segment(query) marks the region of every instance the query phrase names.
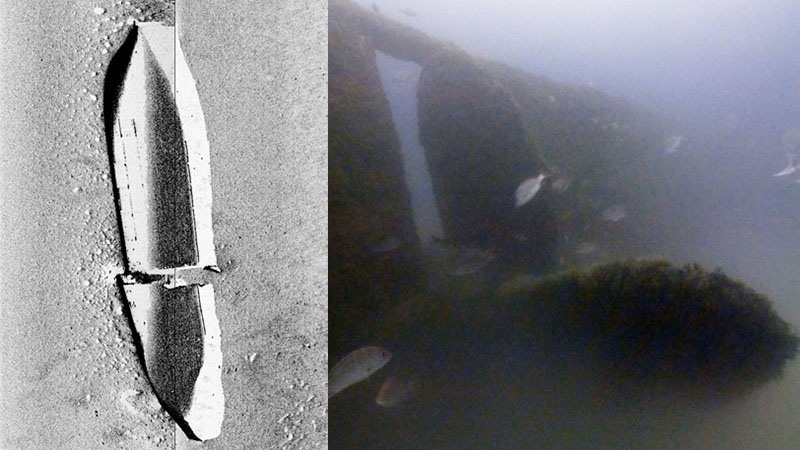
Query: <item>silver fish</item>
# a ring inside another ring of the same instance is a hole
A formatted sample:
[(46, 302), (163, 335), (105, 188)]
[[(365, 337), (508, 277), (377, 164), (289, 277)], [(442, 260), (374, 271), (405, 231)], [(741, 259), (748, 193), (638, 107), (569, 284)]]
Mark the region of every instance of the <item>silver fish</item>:
[(347, 355), (334, 365), (329, 374), (329, 399), (346, 388), (364, 380), (388, 363), (392, 356), (390, 351), (376, 346), (367, 346), (355, 350)]
[(525, 234), (519, 233), (515, 233), (512, 237), (515, 241), (520, 242), (527, 242), (530, 240), (529, 239)]
[(371, 253), (385, 253), (393, 251), (398, 249), (407, 243), (401, 239), (396, 236), (389, 236), (376, 244), (370, 247), (369, 249)]
[(541, 188), (543, 180), (548, 176), (542, 173), (537, 176), (527, 179), (520, 184), (516, 190), (515, 195), (515, 207), (518, 208), (529, 202), (538, 192)]
[(793, 153), (787, 152), (788, 159), (788, 163), (787, 167), (773, 175), (775, 177), (779, 177), (791, 174), (796, 172), (800, 166), (797, 161), (797, 156)]
[(393, 376), (388, 376), (382, 385), (375, 399), (376, 404), (383, 407), (395, 407), (407, 401), (417, 388), (419, 382), (415, 379), (406, 380)]
[(627, 214), (623, 206), (621, 205), (614, 205), (607, 208), (602, 212), (602, 216), (604, 220), (611, 222), (617, 222), (625, 218)]
[(449, 274), (455, 276), (464, 276), (473, 274), (481, 270), (488, 265), (488, 263), (495, 259), (494, 251), (486, 249), (465, 248), (459, 250)]
[(683, 138), (681, 135), (671, 135), (664, 140), (664, 152), (668, 154), (676, 152), (682, 142)]
[(596, 246), (594, 243), (590, 242), (584, 242), (577, 246), (576, 250), (575, 250), (577, 254), (588, 254), (592, 253), (596, 250)]
[(568, 176), (561, 176), (553, 180), (552, 187), (556, 192), (561, 193), (565, 192), (572, 184), (573, 178)]

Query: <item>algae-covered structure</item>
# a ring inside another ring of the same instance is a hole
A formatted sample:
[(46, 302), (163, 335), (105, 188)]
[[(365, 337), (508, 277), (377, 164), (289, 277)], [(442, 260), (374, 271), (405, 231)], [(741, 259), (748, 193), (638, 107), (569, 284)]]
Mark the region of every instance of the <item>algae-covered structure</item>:
[[(393, 361), (382, 370), (384, 378), (413, 377), (421, 382), (404, 408), (385, 411), (369, 407), (379, 394), (379, 382), (354, 387), (331, 405), (331, 448), (492, 448), (499, 439), (517, 445), (547, 448), (651, 448), (652, 434), (641, 435), (641, 427), (666, 422), (690, 425), (705, 421), (710, 408), (737, 401), (778, 376), (797, 354), (798, 338), (791, 326), (778, 316), (767, 299), (733, 278), (692, 264), (680, 267), (658, 260), (629, 260), (578, 271), (563, 272), (543, 278), (515, 277), (494, 295), (481, 293), (480, 298), (459, 298), (455, 308), (446, 302), (447, 294), (430, 298), (430, 306), (410, 319), (399, 317), (385, 327), (385, 337), (377, 343), (393, 350)], [(597, 436), (612, 436), (596, 447)]]
[[(552, 271), (559, 262), (575, 263), (575, 249), (583, 242), (591, 242), (606, 252), (607, 259), (660, 251), (681, 227), (682, 211), (671, 211), (679, 184), (663, 165), (662, 140), (673, 132), (672, 125), (651, 112), (587, 85), (565, 85), (478, 57), (345, 0), (330, 2), (330, 24), (335, 33), (368, 43), (370, 48), (400, 59), (410, 60), (423, 66), (417, 93), (419, 131), (446, 239), (479, 242), (501, 255), (498, 262), (523, 270)], [(514, 189), (522, 182), (543, 172), (552, 174), (536, 198), (520, 209), (514, 208)], [(629, 212), (625, 220), (610, 226), (601, 218), (604, 209), (620, 204)], [(331, 58), (337, 58), (339, 51), (331, 47)]]
[(443, 52), (428, 59), (420, 78), (419, 93), (419, 117), (421, 141), (425, 149), (445, 233), (449, 237), (460, 240), (488, 241), (499, 247), (500, 253), (506, 262), (521, 264), (538, 271), (552, 265), (557, 240), (555, 220), (546, 190), (519, 209), (514, 205), (514, 192), (522, 182), (549, 170), (538, 156), (538, 148), (525, 129), (517, 106), (505, 88), (487, 71), (466, 54), (458, 52)]
[(798, 338), (789, 324), (779, 317), (766, 297), (718, 271), (708, 271), (695, 263), (677, 267), (663, 261), (623, 261), (600, 266), (584, 271), (572, 271), (547, 278), (521, 291), (532, 311), (545, 312), (552, 322), (544, 330), (551, 339), (560, 339), (588, 350), (610, 377), (618, 381), (664, 382), (673, 386), (688, 387), (704, 393), (724, 392), (754, 386), (779, 375), (787, 360), (794, 358), (798, 349)]
[(391, 305), (393, 299), (420, 285), (422, 278), (419, 242), (414, 231), (409, 194), (404, 181), (399, 141), (393, 125), (388, 103), (382, 91), (371, 39), (367, 36), (349, 33), (332, 22), (329, 34), (329, 243), (330, 347), (332, 352), (369, 336), (369, 323)]
[[(709, 271), (697, 264), (676, 266), (662, 260), (624, 260), (581, 270), (565, 271), (542, 277), (515, 277), (498, 285), (494, 294), (483, 291), (475, 298), (459, 298), (457, 302), (448, 302), (446, 296), (431, 296), (428, 308), (417, 312), (413, 319), (398, 317), (386, 321), (381, 345), (393, 348), (397, 360), (405, 359), (429, 380), (433, 391), (449, 389), (455, 378), (469, 378), (472, 384), (490, 382), (482, 379), (488, 367), (497, 366), (519, 373), (507, 375), (516, 382), (540, 384), (542, 367), (566, 377), (566, 365), (585, 367), (589, 374), (585, 383), (611, 389), (611, 394), (640, 392), (645, 395), (682, 393), (694, 400), (737, 396), (780, 376), (785, 365), (796, 356), (800, 340), (792, 326), (778, 315), (768, 298), (719, 271)], [(447, 362), (441, 360), (441, 355), (449, 355)], [(530, 385), (532, 392), (543, 389)]]
[[(697, 266), (674, 267), (665, 262), (624, 261), (584, 271), (562, 271), (574, 263), (576, 253), (589, 255), (593, 263), (667, 251), (678, 233), (691, 233), (680, 221), (686, 212), (681, 180), (664, 151), (663, 140), (674, 134), (670, 123), (651, 112), (587, 86), (561, 84), (477, 57), (345, 0), (330, 1), (329, 211), (330, 215), (330, 349), (336, 355), (364, 344), (382, 344), (402, 357), (427, 361), (432, 349), (445, 354), (467, 354), (464, 345), (486, 355), (520, 337), (555, 344), (550, 350), (578, 349), (597, 363), (607, 378), (623, 382), (649, 380), (718, 392), (756, 385), (775, 376), (797, 350), (797, 338), (764, 297), (719, 272), (709, 272)], [(495, 254), (492, 276), (454, 279), (437, 286), (427, 282), (426, 255), (414, 233), (408, 191), (404, 185), (398, 138), (375, 64), (375, 50), (422, 65), (417, 94), (419, 130), (443, 227), (447, 239), (476, 242), (491, 247)], [(552, 175), (529, 203), (517, 208), (514, 201), (515, 190), (523, 181), (544, 172)], [(522, 280), (537, 280), (521, 291), (508, 286), (491, 294), (493, 283), (519, 275)], [(537, 278), (561, 270), (550, 278)]]

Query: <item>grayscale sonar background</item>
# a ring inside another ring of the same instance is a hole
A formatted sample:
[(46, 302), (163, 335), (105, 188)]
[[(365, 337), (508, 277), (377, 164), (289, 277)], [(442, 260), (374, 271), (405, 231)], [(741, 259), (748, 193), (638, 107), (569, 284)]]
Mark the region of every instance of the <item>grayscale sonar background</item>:
[(222, 274), (212, 276), (223, 340), (223, 385), (227, 399), (222, 435), (201, 445), (185, 441), (156, 401), (143, 372), (114, 277), (122, 271), (122, 259), (102, 114), (102, 87), (107, 63), (128, 32), (128, 19), (171, 22), (176, 12), (174, 2), (128, 1), (19, 2), (0, 0), (0, 17), (0, 449), (162, 449), (200, 447), (211, 449), (276, 448), (327, 448), (327, 2), (323, 0), (258, 1), (252, 0), (178, 1), (177, 12), (182, 48), (196, 81), (207, 122), (211, 152), (215, 244)]

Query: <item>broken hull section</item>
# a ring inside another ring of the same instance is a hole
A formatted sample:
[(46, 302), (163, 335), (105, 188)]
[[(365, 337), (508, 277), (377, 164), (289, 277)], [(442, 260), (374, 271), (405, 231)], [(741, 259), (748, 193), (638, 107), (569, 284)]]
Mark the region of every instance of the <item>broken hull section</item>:
[(129, 50), (117, 53), (122, 60), (112, 62), (121, 72), (113, 111), (113, 131), (110, 142), (128, 272), (167, 273), (179, 267), (216, 267), (212, 230), (209, 149), (204, 118), (194, 82), (176, 39), (174, 28), (156, 24), (142, 24), (133, 27), (123, 47)]
[(209, 149), (204, 118), (195, 84), (179, 46), (174, 28), (157, 23), (135, 24), (109, 64), (104, 93), (104, 114), (127, 273), (120, 277), (120, 284), (131, 313), (132, 324), (146, 372), (155, 393), (162, 405), (191, 439), (206, 440), (220, 435), (224, 412), (224, 399), (221, 381), (221, 332), (215, 311), (213, 287), (209, 284), (187, 284), (178, 280), (186, 271), (197, 272), (202, 268), (217, 270), (213, 239)]
[(161, 280), (148, 284), (123, 282), (123, 290), (128, 303), (149, 380), (164, 408), (174, 417), (188, 435), (200, 440), (212, 439), (220, 434), (224, 410), (224, 397), (221, 381), (222, 354), (221, 349), (221, 332), (215, 309), (214, 294), (212, 285), (195, 285), (168, 287)]

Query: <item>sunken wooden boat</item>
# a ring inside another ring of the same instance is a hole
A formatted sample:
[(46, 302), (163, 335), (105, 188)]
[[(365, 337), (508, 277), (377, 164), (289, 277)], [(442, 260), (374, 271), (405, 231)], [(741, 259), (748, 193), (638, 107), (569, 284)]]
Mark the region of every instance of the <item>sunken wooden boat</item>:
[(114, 188), (123, 240), (126, 274), (119, 280), (129, 307), (142, 358), (151, 384), (162, 405), (190, 437), (199, 440), (212, 439), (220, 434), (224, 411), (224, 399), (221, 382), (221, 331), (215, 312), (213, 285), (187, 284), (178, 279), (181, 270), (208, 269), (217, 271), (212, 229), (209, 149), (204, 118), (195, 84), (179, 45), (174, 27), (156, 23), (140, 23), (132, 26), (126, 39), (110, 63), (104, 93), (104, 114), (114, 177)]

